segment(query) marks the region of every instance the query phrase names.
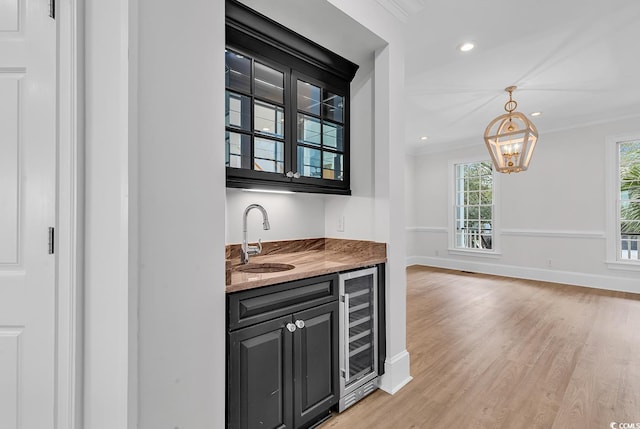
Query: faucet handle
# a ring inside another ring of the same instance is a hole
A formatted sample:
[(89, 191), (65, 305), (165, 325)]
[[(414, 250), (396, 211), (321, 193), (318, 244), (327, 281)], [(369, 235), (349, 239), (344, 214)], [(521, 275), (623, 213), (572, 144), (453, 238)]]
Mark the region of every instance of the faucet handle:
[(246, 255), (256, 255), (261, 253), (262, 251), (262, 246), (261, 239), (259, 239), (257, 245), (258, 246), (254, 246), (247, 244), (246, 253)]

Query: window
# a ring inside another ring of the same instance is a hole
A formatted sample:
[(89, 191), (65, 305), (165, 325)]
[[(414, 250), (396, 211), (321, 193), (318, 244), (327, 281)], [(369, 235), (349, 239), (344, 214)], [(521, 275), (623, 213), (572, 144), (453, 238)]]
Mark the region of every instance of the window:
[(616, 190), (617, 200), (616, 204), (617, 220), (617, 261), (631, 261), (640, 262), (639, 250), (640, 238), (640, 140), (617, 142), (617, 183)]
[(225, 147), (226, 151), (227, 187), (248, 187), (271, 188), (294, 191), (350, 194), (349, 157), (349, 97), (350, 83), (358, 69), (357, 65), (283, 27), (236, 1), (226, 0), (226, 48), (225, 52), (226, 116)]
[(475, 162), (454, 164), (454, 216), (453, 245), (454, 249), (470, 249), (480, 251), (493, 251), (495, 247), (494, 233), (495, 229), (494, 198), (494, 181), (492, 164), (489, 160), (480, 162)]

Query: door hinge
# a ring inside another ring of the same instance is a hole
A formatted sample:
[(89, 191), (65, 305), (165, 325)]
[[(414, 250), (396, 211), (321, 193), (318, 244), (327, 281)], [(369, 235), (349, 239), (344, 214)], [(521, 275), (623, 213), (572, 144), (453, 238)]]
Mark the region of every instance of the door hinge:
[(55, 228), (53, 227), (49, 227), (48, 230), (48, 252), (50, 255), (54, 254), (55, 244)]
[(49, 15), (51, 18), (55, 20), (55, 0), (49, 0)]

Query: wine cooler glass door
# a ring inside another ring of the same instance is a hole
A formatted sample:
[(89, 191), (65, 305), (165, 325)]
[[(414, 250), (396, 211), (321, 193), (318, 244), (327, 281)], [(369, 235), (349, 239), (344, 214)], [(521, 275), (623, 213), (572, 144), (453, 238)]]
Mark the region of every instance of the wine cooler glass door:
[(342, 276), (340, 281), (343, 308), (342, 317), (343, 333), (342, 359), (343, 382), (345, 391), (369, 380), (377, 375), (377, 324), (376, 309), (377, 301), (376, 297), (377, 269), (372, 268), (355, 272), (348, 273)]

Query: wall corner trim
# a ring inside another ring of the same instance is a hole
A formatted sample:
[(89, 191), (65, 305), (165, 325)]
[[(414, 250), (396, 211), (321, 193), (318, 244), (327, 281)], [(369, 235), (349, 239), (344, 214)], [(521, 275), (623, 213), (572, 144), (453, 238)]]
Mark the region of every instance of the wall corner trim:
[(404, 350), (392, 357), (388, 357), (385, 362), (385, 373), (381, 378), (379, 385), (380, 389), (392, 395), (396, 393), (412, 380), (413, 378), (410, 374), (410, 357), (407, 350)]

